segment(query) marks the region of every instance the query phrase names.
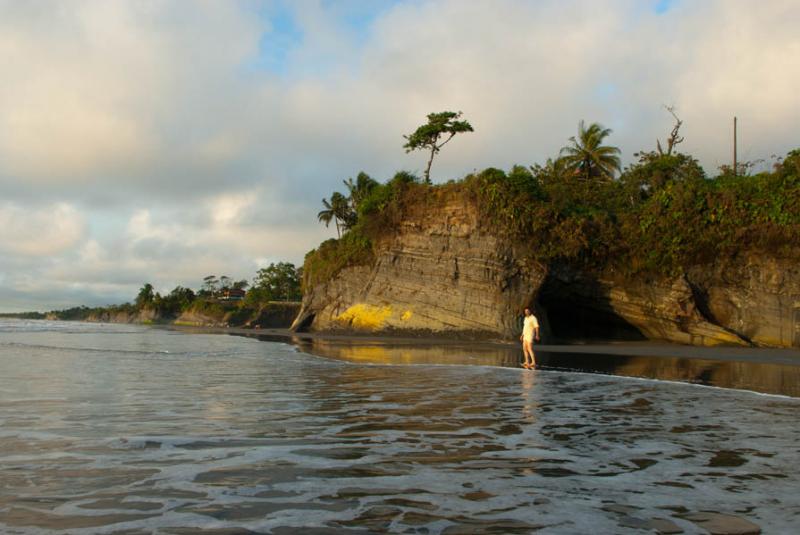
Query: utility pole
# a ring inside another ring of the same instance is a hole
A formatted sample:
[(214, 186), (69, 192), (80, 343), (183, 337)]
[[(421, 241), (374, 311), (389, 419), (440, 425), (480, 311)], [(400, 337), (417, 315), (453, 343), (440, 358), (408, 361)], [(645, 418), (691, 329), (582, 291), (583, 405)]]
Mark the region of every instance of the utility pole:
[(735, 177), (738, 176), (737, 159), (737, 118), (738, 117), (734, 116), (733, 123), (733, 173)]

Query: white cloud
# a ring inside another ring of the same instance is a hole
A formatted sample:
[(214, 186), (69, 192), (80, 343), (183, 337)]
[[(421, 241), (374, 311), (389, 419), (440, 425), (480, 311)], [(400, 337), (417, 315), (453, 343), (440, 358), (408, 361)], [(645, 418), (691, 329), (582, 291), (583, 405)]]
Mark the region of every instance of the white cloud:
[(130, 300), (144, 282), (151, 282), (159, 292), (167, 292), (177, 285), (199, 288), (202, 277), (209, 274), (225, 274), (238, 279), (250, 279), (265, 263), (281, 261), (300, 262), (307, 249), (325, 238), (330, 231), (316, 225), (310, 214), (304, 214), (302, 225), (275, 225), (251, 224), (250, 219), (262, 210), (279, 210), (270, 196), (262, 191), (254, 190), (240, 195), (220, 195), (190, 210), (178, 214), (155, 207), (135, 210), (129, 216), (120, 231), (103, 241), (91, 237), (74, 244), (74, 250), (50, 258), (43, 264), (29, 264), (26, 269), (16, 268), (17, 275), (9, 284), (18, 289), (32, 290), (45, 287), (84, 291), (83, 298), (91, 303), (105, 303)]
[(184, 157), (210, 151), (215, 158), (232, 153), (216, 132), (213, 124), (226, 113), (226, 102), (237, 90), (237, 70), (249, 54), (255, 53), (261, 28), (246, 13), (225, 2), (108, 2), (104, 0), (78, 0), (69, 3), (31, 2), (3, 2), (0, 6), (0, 62), (4, 67), (0, 75), (0, 147), (5, 175), (46, 184), (64, 180), (96, 182), (104, 177), (133, 180), (140, 174), (161, 174), (159, 168), (168, 165), (176, 151)]
[(237, 194), (223, 194), (211, 199), (209, 203), (209, 210), (215, 224), (222, 228), (225, 228), (238, 222), (245, 211), (253, 207), (257, 199), (255, 192), (248, 192)]
[(0, 253), (14, 255), (40, 257), (58, 254), (70, 249), (82, 239), (86, 231), (84, 218), (72, 205), (60, 203), (32, 209), (6, 202), (0, 204)]

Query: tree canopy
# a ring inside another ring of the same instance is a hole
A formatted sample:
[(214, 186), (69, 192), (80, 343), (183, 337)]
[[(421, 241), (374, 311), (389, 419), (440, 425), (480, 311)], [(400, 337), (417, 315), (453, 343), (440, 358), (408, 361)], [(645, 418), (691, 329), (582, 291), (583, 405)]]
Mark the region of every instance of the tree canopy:
[(209, 275), (203, 278), (203, 283), (201, 289), (201, 293), (204, 295), (212, 295), (218, 290), (219, 282), (220, 282), (216, 275)]
[(412, 134), (403, 136), (407, 141), (403, 146), (408, 153), (415, 150), (430, 150), (430, 156), (424, 174), (425, 183), (430, 183), (430, 171), (434, 157), (441, 149), (447, 143), (458, 133), (473, 132), (473, 127), (465, 120), (460, 120), (462, 112), (445, 111), (437, 113), (431, 113), (427, 115), (428, 122), (418, 127)]
[(342, 233), (352, 228), (357, 222), (359, 210), (364, 200), (368, 198), (373, 190), (380, 184), (363, 171), (357, 175), (355, 181), (352, 177), (343, 181), (347, 191), (347, 195), (337, 192), (332, 193), (330, 200), (323, 198), (322, 202), (324, 209), (317, 213), (318, 221), (325, 223), (326, 227), (333, 221), (337, 230), (337, 236), (341, 237)]
[(301, 274), (294, 264), (287, 262), (279, 262), (277, 263), (271, 263), (268, 267), (260, 269), (253, 281), (251, 293), (260, 294), (262, 299), (273, 300), (294, 301), (299, 300), (302, 296), (300, 288), (300, 278)]
[(348, 190), (348, 198), (353, 212), (357, 213), (360, 205), (368, 197), (371, 192), (379, 183), (363, 171), (358, 173), (356, 179), (349, 178), (343, 182)]
[(154, 288), (151, 283), (147, 283), (142, 286), (135, 300), (137, 307), (141, 308), (152, 303), (155, 297)]

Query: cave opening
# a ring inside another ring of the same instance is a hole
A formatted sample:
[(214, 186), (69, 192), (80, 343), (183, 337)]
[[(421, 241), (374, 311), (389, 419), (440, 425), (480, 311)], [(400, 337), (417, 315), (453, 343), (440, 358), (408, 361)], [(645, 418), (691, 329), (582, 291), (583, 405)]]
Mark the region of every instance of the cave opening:
[(583, 292), (579, 294), (565, 285), (551, 283), (544, 285), (538, 300), (542, 307), (550, 333), (556, 342), (629, 341), (641, 341), (647, 339), (639, 329), (614, 312), (609, 301), (597, 292)]
[(316, 314), (314, 313), (309, 313), (299, 321), (294, 329), (295, 332), (308, 332), (315, 318)]

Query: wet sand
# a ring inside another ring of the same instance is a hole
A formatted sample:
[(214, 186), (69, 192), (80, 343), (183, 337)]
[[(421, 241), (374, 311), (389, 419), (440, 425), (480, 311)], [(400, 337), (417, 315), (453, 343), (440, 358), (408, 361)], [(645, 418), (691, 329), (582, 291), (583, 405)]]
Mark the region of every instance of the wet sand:
[[(618, 342), (562, 345), (545, 344), (536, 346), (537, 369), (610, 375), (686, 383), (795, 397), (800, 397), (800, 351), (792, 349), (725, 347), (698, 347), (666, 344), (655, 342)], [(294, 333), (287, 330), (267, 329), (261, 330), (239, 329), (188, 329), (189, 332), (226, 334), (290, 344), (305, 353), (354, 363), (380, 365), (458, 365), (518, 368), (523, 360), (519, 344), (502, 341), (470, 342), (450, 339), (374, 336), (320, 333)]]
[[(633, 356), (666, 357), (691, 359), (729, 361), (800, 366), (800, 348), (776, 348), (725, 346), (707, 347), (670, 344), (655, 341), (649, 342), (625, 342), (605, 341), (601, 343), (537, 344), (535, 348), (536, 352)], [(466, 347), (473, 349), (518, 349), (519, 343), (499, 340), (491, 341), (465, 341), (452, 338), (384, 336), (349, 334), (294, 332), (287, 329), (259, 329), (170, 326), (167, 328), (183, 331), (240, 335), (283, 341), (296, 341), (318, 340), (359, 344), (383, 344), (395, 346), (424, 347), (432, 346), (457, 348)]]

